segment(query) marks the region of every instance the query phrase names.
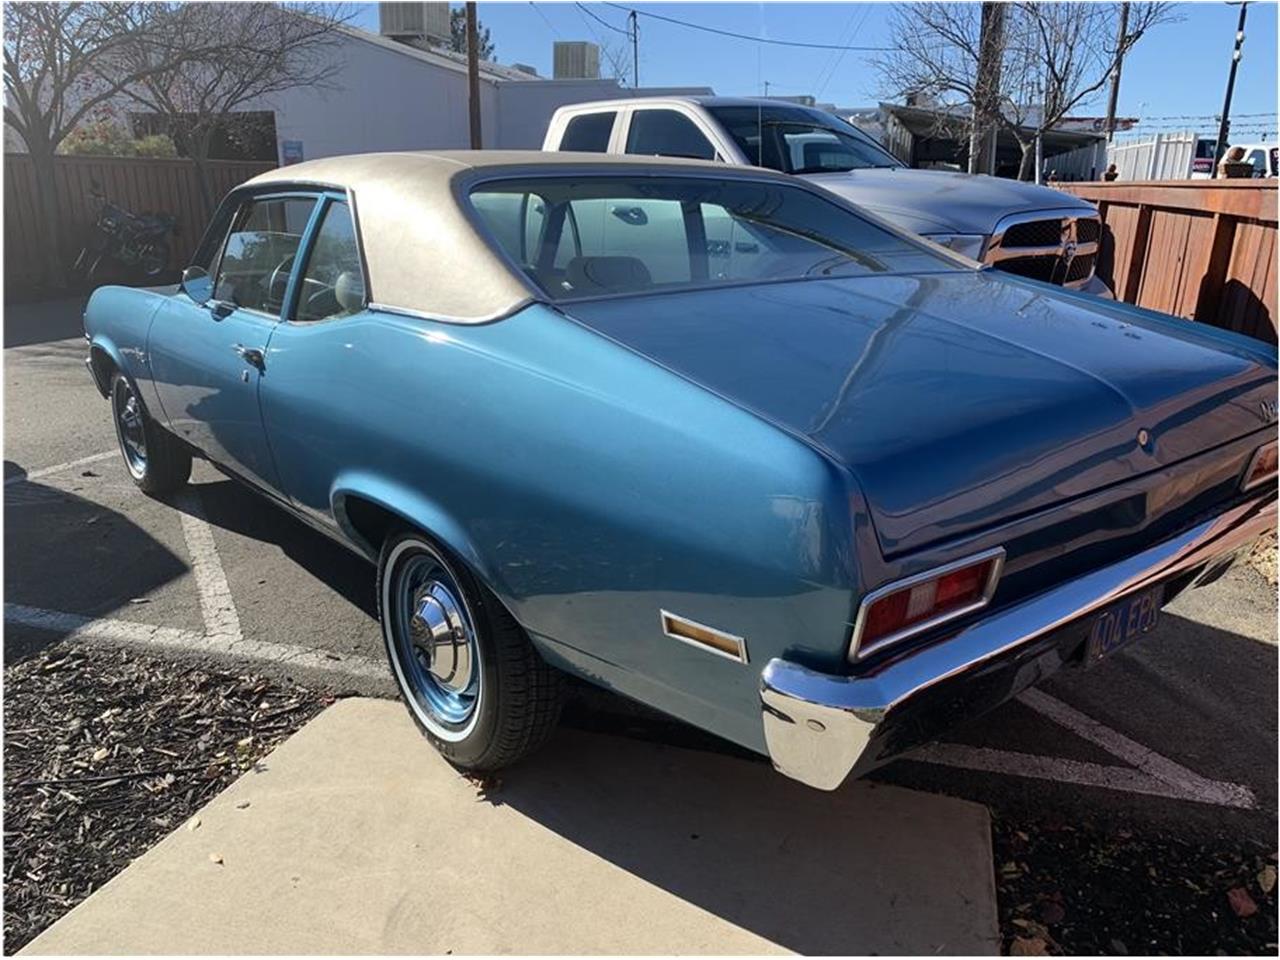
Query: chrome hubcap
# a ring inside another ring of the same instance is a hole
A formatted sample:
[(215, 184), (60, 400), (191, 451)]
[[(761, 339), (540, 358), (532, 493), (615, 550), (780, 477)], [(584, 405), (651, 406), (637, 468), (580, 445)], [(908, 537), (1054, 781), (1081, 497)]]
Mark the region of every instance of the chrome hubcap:
[(139, 402), (126, 382), (122, 380), (117, 383), (116, 394), (116, 411), (117, 428), (123, 454), (131, 471), (140, 477), (145, 471), (147, 463), (143, 414)]
[(402, 561), (395, 584), (392, 605), (394, 638), (409, 693), (434, 722), (450, 729), (465, 727), (475, 710), (480, 694), (481, 673), (475, 626), (461, 592), (447, 569), (436, 557), (426, 553), (418, 553)]
[(410, 622), (413, 647), (420, 665), (427, 670), (444, 689), (456, 694), (463, 693), (471, 683), (473, 667), (470, 634), (465, 625), (456, 598), (443, 583), (432, 579), (420, 592), (415, 604), (416, 612)]

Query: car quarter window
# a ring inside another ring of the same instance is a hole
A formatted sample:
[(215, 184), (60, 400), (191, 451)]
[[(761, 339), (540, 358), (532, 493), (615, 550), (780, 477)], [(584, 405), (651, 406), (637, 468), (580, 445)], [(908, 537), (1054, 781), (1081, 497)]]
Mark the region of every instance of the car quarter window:
[(310, 322), (349, 315), (363, 310), (365, 303), (365, 290), (360, 253), (350, 209), (344, 201), (330, 201), (326, 207), (308, 254), (299, 289), (295, 318), (299, 321)]
[(214, 298), (275, 316), (279, 316), (300, 243), (315, 203), (315, 197), (294, 197), (250, 199), (243, 202), (235, 214), (217, 269)]
[[(961, 269), (955, 262), (906, 237), (869, 222), (852, 211), (809, 190), (778, 183), (729, 178), (578, 176), (484, 183), (471, 191), (471, 201), (493, 240), (553, 301), (745, 282), (854, 276), (871, 273), (934, 272)], [(538, 209), (538, 232), (521, 231), (520, 210)]]
[(633, 111), (627, 138), (626, 152), (630, 154), (670, 156), (714, 160), (717, 152), (708, 139), (691, 119), (678, 111), (663, 109), (646, 109)]
[(574, 116), (568, 121), (559, 149), (565, 151), (592, 152), (603, 153), (607, 152), (616, 114), (616, 110)]

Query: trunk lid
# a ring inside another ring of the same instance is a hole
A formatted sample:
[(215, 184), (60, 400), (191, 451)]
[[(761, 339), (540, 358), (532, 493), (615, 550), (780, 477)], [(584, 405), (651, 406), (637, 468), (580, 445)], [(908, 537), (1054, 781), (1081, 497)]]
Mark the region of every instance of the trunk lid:
[(884, 552), (888, 557), (982, 529), (1180, 461), (1266, 426), (1276, 387), (1275, 359), (1266, 345), (1182, 321), (1157, 317), (1102, 301), (982, 270), (779, 283), (567, 304), (565, 309), (578, 321), (812, 442), (852, 472), (864, 496)]

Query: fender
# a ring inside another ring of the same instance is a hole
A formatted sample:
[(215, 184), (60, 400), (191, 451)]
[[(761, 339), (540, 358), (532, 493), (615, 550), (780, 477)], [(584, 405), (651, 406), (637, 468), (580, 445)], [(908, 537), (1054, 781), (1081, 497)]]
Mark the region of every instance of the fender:
[[(167, 426), (168, 419), (160, 403), (151, 376), (147, 347), (153, 322), (167, 298), (155, 292), (115, 286), (107, 286), (95, 289), (85, 308), (83, 321), (89, 345), (91, 362), (100, 362), (101, 357), (108, 359), (130, 379), (154, 418)], [(109, 389), (109, 378), (101, 376), (100, 367), (91, 370), (100, 392)]]
[(356, 470), (339, 473), (330, 492), (331, 514), (345, 537), (372, 561), (377, 562), (381, 545), (368, 542), (357, 530), (347, 514), (345, 502), (349, 496), (364, 499), (401, 518), (409, 525), (428, 533), (466, 564), (472, 573), (509, 606), (510, 593), (494, 574), (463, 527), (441, 506), (417, 490), (367, 471)]

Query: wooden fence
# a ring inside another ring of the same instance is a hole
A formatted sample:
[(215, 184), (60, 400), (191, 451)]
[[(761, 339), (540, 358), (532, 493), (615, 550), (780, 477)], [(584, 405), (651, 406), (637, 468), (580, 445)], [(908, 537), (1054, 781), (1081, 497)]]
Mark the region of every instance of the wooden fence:
[(1277, 341), (1277, 188), (1275, 180), (1174, 181), (1077, 183), (1060, 185), (1063, 190), (1098, 204), (1105, 227), (1097, 272), (1111, 285), (1118, 299), (1237, 331), (1272, 343)]
[[(152, 212), (173, 215), (177, 220), (178, 232), (171, 240), (170, 271), (178, 271), (185, 265), (198, 244), (212, 211), (205, 211), (193, 161), (184, 159), (59, 156), (54, 161), (62, 247), (58, 257), (69, 266), (89, 235), (98, 212), (90, 191), (96, 180), (110, 201), (134, 213)], [(32, 161), (26, 154), (6, 154), (4, 160), (4, 199), (5, 279), (7, 295), (34, 292), (45, 273), (41, 259), (47, 255), (37, 240), (42, 234)], [(232, 187), (275, 166), (269, 162), (213, 161), (209, 168), (215, 202)]]

